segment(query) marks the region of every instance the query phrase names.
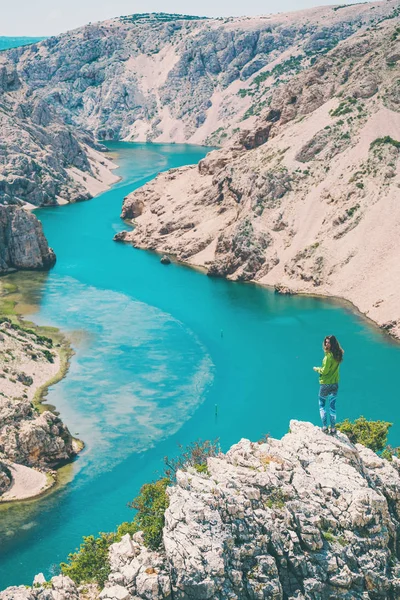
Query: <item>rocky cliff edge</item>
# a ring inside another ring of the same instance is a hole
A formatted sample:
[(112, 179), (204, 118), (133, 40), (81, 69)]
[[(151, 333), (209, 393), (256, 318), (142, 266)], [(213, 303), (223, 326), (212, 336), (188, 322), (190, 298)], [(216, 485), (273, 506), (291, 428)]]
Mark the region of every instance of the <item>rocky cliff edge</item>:
[[(126, 535), (110, 548), (111, 575), (99, 597), (103, 600), (167, 600), (173, 600), (312, 599), (338, 598), (347, 599), (394, 599), (400, 596), (400, 536), (400, 461), (394, 457), (391, 463), (361, 445), (353, 446), (343, 433), (331, 438), (309, 423), (291, 421), (289, 433), (280, 440), (269, 438), (256, 444), (243, 439), (224, 455), (208, 459), (208, 471), (201, 474), (194, 470), (178, 471), (176, 485), (168, 489), (169, 507), (166, 512), (162, 551), (152, 552), (143, 546), (141, 534)], [(58, 577), (45, 589), (11, 588), (0, 594), (0, 600), (54, 600), (78, 598), (78, 592), (68, 579), (69, 592), (64, 591)]]

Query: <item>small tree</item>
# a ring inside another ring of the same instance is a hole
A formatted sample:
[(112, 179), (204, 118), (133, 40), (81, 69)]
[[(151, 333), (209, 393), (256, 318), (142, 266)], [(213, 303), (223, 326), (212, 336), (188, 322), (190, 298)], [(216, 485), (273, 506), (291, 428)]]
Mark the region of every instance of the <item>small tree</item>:
[(68, 563), (61, 563), (61, 572), (69, 577), (78, 584), (83, 582), (92, 583), (97, 583), (102, 589), (110, 573), (110, 566), (108, 558), (108, 554), (109, 546), (115, 541), (115, 534), (101, 533), (98, 538), (91, 536), (84, 537), (79, 549), (75, 552), (68, 555)]
[(166, 489), (170, 482), (169, 478), (163, 478), (155, 482), (143, 485), (139, 494), (128, 506), (137, 510), (133, 523), (137, 530), (143, 532), (143, 540), (146, 546), (153, 550), (159, 549), (162, 539), (162, 532), (165, 521), (165, 511), (170, 503), (166, 491)]
[(347, 418), (336, 426), (342, 433), (346, 434), (352, 443), (359, 443), (378, 453), (383, 451), (387, 444), (388, 432), (393, 423), (377, 420), (379, 421), (370, 421), (362, 416), (352, 422)]

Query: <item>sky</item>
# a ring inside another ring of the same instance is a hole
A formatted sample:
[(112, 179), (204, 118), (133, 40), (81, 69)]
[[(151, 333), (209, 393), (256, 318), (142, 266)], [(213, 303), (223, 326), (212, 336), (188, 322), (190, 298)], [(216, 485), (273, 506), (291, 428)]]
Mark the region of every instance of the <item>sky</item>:
[(113, 17), (141, 12), (163, 12), (192, 14), (204, 16), (229, 16), (256, 15), (289, 11), (323, 5), (354, 3), (358, 0), (244, 0), (199, 0), (195, 2), (188, 0), (0, 0), (0, 36), (51, 36), (75, 28), (88, 23), (107, 19)]

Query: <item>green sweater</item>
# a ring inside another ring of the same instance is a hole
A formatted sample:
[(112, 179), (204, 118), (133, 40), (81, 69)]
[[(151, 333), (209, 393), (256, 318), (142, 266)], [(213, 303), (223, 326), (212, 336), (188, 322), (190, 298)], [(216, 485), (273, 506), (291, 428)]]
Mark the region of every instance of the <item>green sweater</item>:
[(321, 367), (319, 367), (317, 371), (320, 375), (319, 382), (321, 384), (335, 384), (339, 383), (339, 370), (340, 364), (336, 361), (331, 352), (326, 353)]

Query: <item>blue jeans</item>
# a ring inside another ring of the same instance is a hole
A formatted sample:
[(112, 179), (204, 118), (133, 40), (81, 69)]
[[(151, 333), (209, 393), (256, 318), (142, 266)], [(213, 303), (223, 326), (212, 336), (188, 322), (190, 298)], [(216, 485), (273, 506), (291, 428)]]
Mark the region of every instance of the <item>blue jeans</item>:
[(329, 399), (330, 426), (335, 429), (336, 419), (336, 401), (338, 390), (338, 384), (324, 384), (320, 386), (319, 395), (319, 405), (320, 415), (323, 427), (326, 428), (327, 426), (327, 419), (326, 400)]

